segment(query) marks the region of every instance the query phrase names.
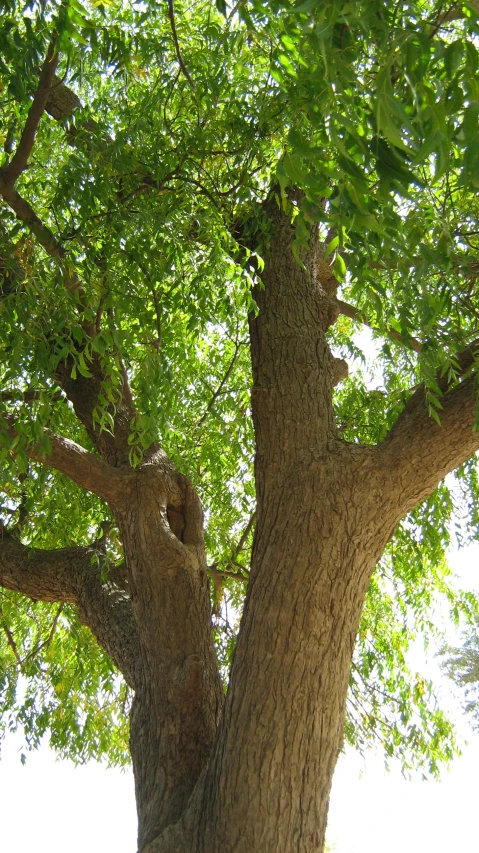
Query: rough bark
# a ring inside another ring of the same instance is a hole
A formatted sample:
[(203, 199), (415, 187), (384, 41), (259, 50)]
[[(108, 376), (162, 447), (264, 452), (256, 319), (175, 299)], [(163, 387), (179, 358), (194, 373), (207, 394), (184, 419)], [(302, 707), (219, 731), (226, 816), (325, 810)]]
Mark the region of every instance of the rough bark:
[(212, 642), (211, 615), (202, 526), (202, 510), (194, 490), (184, 477), (172, 482), (158, 464), (145, 466), (133, 479), (122, 510), (117, 515), (123, 540), (134, 616), (139, 629), (140, 652), (142, 661), (142, 679), (136, 690), (132, 712), (130, 744), (134, 769), (139, 826), (139, 846), (140, 850), (167, 826), (179, 820), (211, 751), (223, 698)]
[(128, 595), (108, 578), (108, 569), (104, 566), (105, 556), (94, 549), (77, 547), (54, 550), (45, 550), (29, 548), (21, 544), (16, 537), (2, 527), (0, 538), (0, 586), (23, 594), (34, 600), (49, 602), (64, 602), (76, 605), (81, 621), (90, 628), (97, 639), (110, 656), (130, 686), (135, 688), (139, 680), (140, 668), (140, 653), (137, 629)]
[(473, 433), (474, 397), (468, 379), (446, 395), (443, 428), (435, 427), (419, 394), (380, 449), (349, 445), (337, 438), (332, 405), (332, 388), (345, 366), (332, 357), (327, 342), (327, 327), (334, 319), (331, 288), (320, 284), (314, 250), (301, 270), (291, 254), (293, 230), (281, 212), (268, 208), (275, 230), (263, 277), (264, 287), (255, 293), (260, 313), (250, 321), (254, 385), (252, 399), (257, 448), (255, 465), (258, 507), (249, 586), (222, 723), (209, 761), (182, 819), (145, 847), (144, 853), (289, 853), (316, 853), (323, 848), (331, 781), (342, 741), (349, 670), (359, 619), (370, 576), (397, 523), (413, 503), (431, 492), (443, 475), (478, 448), (478, 435)]
[(369, 578), (386, 539), (379, 535), (375, 489), (370, 490), (375, 452), (338, 441), (332, 406), (332, 388), (346, 366), (331, 355), (325, 335), (333, 317), (330, 296), (318, 280), (314, 253), (307, 259), (306, 269), (301, 269), (290, 252), (294, 232), (285, 216), (269, 208), (276, 232), (263, 278), (265, 288), (256, 290), (259, 315), (251, 320), (253, 376), (253, 414), (256, 437), (257, 522), (247, 599), (232, 670), (223, 723), (191, 815), (184, 821), (182, 841), (179, 826), (147, 851), (186, 850), (204, 853), (317, 851), (322, 849), (332, 775), (342, 741), (349, 668), (363, 599)]

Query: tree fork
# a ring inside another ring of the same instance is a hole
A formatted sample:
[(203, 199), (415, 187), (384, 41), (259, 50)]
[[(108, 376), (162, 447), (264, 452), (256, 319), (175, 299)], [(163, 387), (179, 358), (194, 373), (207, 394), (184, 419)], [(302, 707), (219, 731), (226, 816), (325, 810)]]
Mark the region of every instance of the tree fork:
[[(323, 850), (331, 782), (342, 742), (350, 666), (362, 607), (370, 577), (398, 521), (418, 499), (431, 492), (448, 467), (456, 465), (477, 447), (478, 437), (472, 432), (474, 401), (469, 378), (445, 396), (444, 430), (431, 422), (424, 400), (417, 394), (387, 439), (378, 448), (349, 444), (337, 438), (332, 401), (333, 384), (345, 373), (344, 364), (332, 356), (326, 340), (327, 327), (336, 319), (331, 312), (331, 290), (318, 281), (315, 243), (303, 255), (301, 268), (291, 250), (295, 232), (286, 216), (270, 206), (274, 229), (263, 277), (264, 288), (256, 288), (259, 316), (250, 319), (253, 374), (252, 405), (257, 447), (255, 467), (258, 506), (250, 579), (224, 714), (210, 760), (181, 819), (145, 848), (145, 853), (289, 853), (316, 853)], [(416, 431), (413, 447), (421, 441), (427, 484), (411, 471), (410, 443)], [(431, 458), (439, 445), (448, 459), (439, 456), (433, 472)], [(458, 432), (459, 448), (456, 452), (450, 431)], [(467, 423), (459, 424), (465, 410)]]
[(268, 210), (274, 229), (261, 287), (256, 290), (259, 315), (250, 319), (253, 371), (252, 406), (257, 445), (255, 465), (258, 506), (250, 580), (222, 723), (209, 762), (181, 821), (146, 847), (144, 853), (252, 853), (290, 853), (291, 849), (309, 853), (323, 849), (331, 780), (342, 741), (349, 670), (361, 610), (369, 579), (394, 523), (379, 523), (375, 497), (368, 500), (363, 483), (370, 485), (375, 467), (374, 449), (347, 445), (337, 439), (331, 395), (339, 374), (344, 375), (346, 365), (332, 356), (326, 341), (327, 327), (336, 319), (331, 313), (331, 296), (317, 279), (315, 242), (303, 256), (303, 268), (296, 262), (291, 249), (295, 233), (289, 219), (272, 205)]

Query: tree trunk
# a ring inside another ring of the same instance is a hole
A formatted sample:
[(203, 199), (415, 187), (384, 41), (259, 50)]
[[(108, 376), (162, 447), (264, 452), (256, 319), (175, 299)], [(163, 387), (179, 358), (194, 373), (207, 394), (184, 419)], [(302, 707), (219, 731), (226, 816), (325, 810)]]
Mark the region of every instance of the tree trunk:
[(335, 320), (331, 296), (317, 279), (318, 258), (315, 250), (305, 256), (303, 269), (292, 256), (293, 229), (285, 216), (270, 207), (275, 230), (263, 279), (264, 289), (257, 288), (258, 317), (251, 319), (253, 375), (253, 414), (257, 444), (256, 462), (257, 518), (249, 586), (222, 724), (209, 762), (183, 821), (146, 850), (150, 853), (252, 853), (317, 853), (323, 849), (332, 777), (342, 742), (350, 664), (362, 606), (371, 573), (397, 521), (391, 504), (381, 517), (377, 507), (381, 494), (374, 449), (348, 445), (337, 438), (331, 395), (337, 376), (344, 376), (344, 363), (332, 357), (326, 338), (327, 327)]
[(141, 663), (131, 715), (130, 746), (134, 771), (139, 828), (139, 846), (140, 850), (166, 827), (178, 820), (185, 809), (193, 789), (211, 751), (223, 702), (223, 693), (217, 669), (212, 641), (209, 596), (202, 528), (202, 512), (196, 495), (185, 478), (178, 477), (166, 492), (163, 466), (156, 460), (133, 478), (125, 508), (117, 516), (123, 540), (134, 618), (141, 629), (139, 636)]

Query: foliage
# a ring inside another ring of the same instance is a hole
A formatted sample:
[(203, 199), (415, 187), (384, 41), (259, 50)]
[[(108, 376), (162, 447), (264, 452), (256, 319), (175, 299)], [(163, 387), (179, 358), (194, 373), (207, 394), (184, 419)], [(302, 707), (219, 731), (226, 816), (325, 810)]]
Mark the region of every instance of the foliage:
[[(1, 411), (16, 415), (16, 435), (2, 449), (2, 518), (28, 544), (46, 548), (92, 542), (106, 517), (103, 504), (62, 477), (26, 460), (25, 446), (43, 440), (44, 426), (91, 449), (90, 441), (51, 375), (68, 358), (72, 376), (88, 376), (97, 357), (107, 377), (94, 415), (101, 430), (110, 430), (125, 365), (138, 413), (130, 426), (130, 462), (135, 467), (154, 438), (199, 490), (204, 506), (219, 659), (226, 680), (247, 578), (251, 530), (237, 548), (254, 511), (253, 437), (249, 408), (250, 373), (247, 326), (252, 281), (268, 244), (268, 229), (259, 206), (273, 186), (279, 203), (296, 216), (297, 254), (316, 228), (325, 244), (324, 268), (341, 283), (341, 298), (354, 306), (331, 331), (331, 345), (358, 367), (337, 392), (335, 404), (342, 437), (351, 442), (380, 442), (418, 382), (426, 382), (431, 417), (440, 419), (441, 403), (438, 370), (453, 383), (460, 370), (457, 351), (477, 338), (477, 188), (479, 184), (477, 11), (474, 4), (446, 4), (423, 0), (406, 3), (271, 0), (212, 5), (208, 0), (174, 4), (179, 53), (164, 2), (128, 3), (121, 0), (18, 3), (8, 0), (0, 12), (1, 165), (8, 164), (21, 133), (54, 28), (61, 56), (56, 86), (65, 81), (84, 105), (60, 122), (44, 115), (29, 164), (17, 184), (44, 226), (35, 231), (2, 205), (0, 252), (4, 276), (0, 304)], [(429, 683), (407, 669), (407, 650), (419, 632), (435, 632), (433, 605), (443, 596), (454, 614), (472, 611), (475, 601), (452, 592), (444, 556), (455, 521), (459, 538), (477, 535), (479, 484), (472, 462), (401, 524), (370, 586), (353, 665), (347, 738), (363, 749), (378, 737), (388, 754), (433, 772), (455, 750), (450, 725), (434, 704)], [(25, 602), (14, 594), (2, 593), (0, 661), (4, 726), (24, 725), (27, 744), (35, 746), (47, 730), (54, 747), (78, 760), (107, 754), (112, 761), (124, 761), (126, 694), (107, 659), (80, 625), (72, 609)], [(364, 319), (380, 341), (372, 380), (368, 375), (356, 329)], [(98, 324), (93, 337), (78, 322), (78, 292), (62, 283), (81, 280), (85, 323)], [(113, 529), (108, 546), (112, 562), (122, 559)]]
[(1, 602), (2, 626), (8, 630), (5, 636), (9, 651), (2, 649), (0, 708), (3, 730), (15, 731), (19, 727), (23, 730), (26, 749), (38, 748), (44, 734), (48, 732), (51, 747), (62, 757), (72, 758), (79, 763), (106, 757), (111, 764), (125, 764), (128, 760), (128, 735), (127, 712), (130, 703), (129, 688), (119, 680), (113, 664), (101, 650), (88, 629), (80, 625), (74, 611), (59, 604), (53, 612), (51, 607), (41, 603), (26, 602), (25, 598), (12, 593), (4, 593)]

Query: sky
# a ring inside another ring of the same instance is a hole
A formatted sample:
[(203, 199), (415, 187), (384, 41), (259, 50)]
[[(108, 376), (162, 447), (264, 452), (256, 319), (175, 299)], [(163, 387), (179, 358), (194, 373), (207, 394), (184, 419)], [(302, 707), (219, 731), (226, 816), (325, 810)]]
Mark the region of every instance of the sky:
[[(461, 757), (454, 760), (449, 771), (444, 771), (440, 781), (404, 780), (398, 767), (386, 774), (381, 755), (368, 754), (365, 760), (351, 750), (339, 760), (332, 791), (328, 835), (336, 853), (425, 853), (451, 853), (456, 850), (477, 851), (479, 847), (477, 828), (477, 779), (479, 764), (479, 734), (474, 734), (460, 714), (457, 700), (450, 706), (456, 710), (460, 732), (468, 742)], [(76, 768), (68, 762), (57, 762), (53, 753), (46, 747), (27, 755), (26, 766), (21, 766), (22, 739), (12, 734), (3, 742), (0, 769), (1, 850), (11, 853), (136, 853), (136, 820), (132, 771), (109, 770), (94, 764)], [(451, 555), (451, 562), (458, 573), (463, 587), (479, 589), (479, 544)]]

